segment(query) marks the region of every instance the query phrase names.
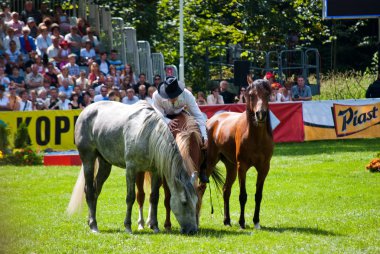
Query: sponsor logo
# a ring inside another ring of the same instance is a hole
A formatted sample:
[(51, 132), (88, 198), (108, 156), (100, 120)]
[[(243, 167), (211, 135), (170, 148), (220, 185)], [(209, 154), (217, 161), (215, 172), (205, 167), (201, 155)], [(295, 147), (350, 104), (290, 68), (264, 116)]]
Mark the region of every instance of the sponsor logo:
[(350, 135), (364, 130), (380, 122), (379, 111), (380, 103), (375, 104), (367, 105), (349, 105), (333, 104), (333, 108), (332, 108), (335, 127), (336, 134), (338, 137)]

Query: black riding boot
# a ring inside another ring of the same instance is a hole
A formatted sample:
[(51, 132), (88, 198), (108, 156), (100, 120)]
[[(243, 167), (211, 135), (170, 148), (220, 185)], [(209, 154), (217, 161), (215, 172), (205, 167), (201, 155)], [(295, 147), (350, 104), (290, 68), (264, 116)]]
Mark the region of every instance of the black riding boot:
[(209, 183), (209, 178), (208, 178), (204, 169), (203, 170), (201, 169), (200, 171), (199, 178), (202, 183)]

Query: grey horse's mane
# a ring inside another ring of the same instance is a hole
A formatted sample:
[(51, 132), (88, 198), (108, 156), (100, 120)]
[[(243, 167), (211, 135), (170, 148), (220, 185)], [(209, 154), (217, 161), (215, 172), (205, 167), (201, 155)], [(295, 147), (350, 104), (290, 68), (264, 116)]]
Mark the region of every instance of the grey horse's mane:
[(183, 183), (187, 198), (189, 195), (190, 188), (193, 188), (189, 180), (190, 177), (187, 173), (188, 170), (179, 151), (179, 149), (171, 132), (161, 115), (156, 112), (153, 108), (146, 104), (146, 109), (151, 109), (151, 113), (146, 117), (144, 127), (140, 131), (136, 140), (149, 139), (149, 150), (148, 152), (151, 160), (151, 164), (156, 168), (161, 176), (166, 176), (167, 180), (172, 179), (176, 179)]
[(197, 171), (197, 168), (194, 161), (191, 159), (190, 154), (190, 139), (193, 134), (195, 138), (195, 139), (198, 144), (201, 144), (202, 140), (198, 125), (196, 121), (193, 117), (189, 116), (186, 116), (186, 121), (185, 126), (183, 130), (177, 134), (176, 141), (177, 145), (187, 167), (188, 173), (190, 175), (196, 171)]

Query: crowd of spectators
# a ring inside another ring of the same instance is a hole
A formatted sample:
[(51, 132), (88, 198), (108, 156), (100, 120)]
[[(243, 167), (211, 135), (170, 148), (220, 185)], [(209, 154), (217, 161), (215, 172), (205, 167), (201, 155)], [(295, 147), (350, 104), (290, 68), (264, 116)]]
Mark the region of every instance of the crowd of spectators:
[[(42, 2), (39, 10), (33, 9), (33, 1), (26, 1), (23, 12), (19, 13), (11, 10), (8, 5), (3, 5), (0, 14), (0, 110), (20, 111), (54, 109), (82, 109), (91, 103), (103, 100), (112, 100), (131, 105), (139, 100), (146, 100), (151, 103), (152, 95), (162, 81), (160, 75), (155, 75), (152, 85), (147, 81), (144, 73), (135, 74), (129, 64), (124, 64), (119, 60), (117, 49), (110, 52), (101, 51), (102, 45), (92, 28), (88, 24), (84, 18), (76, 18), (76, 23), (72, 22), (59, 5), (53, 11), (49, 9), (49, 2)], [(264, 78), (268, 80), (272, 88), (271, 101), (310, 100), (311, 96), (310, 87), (306, 86), (303, 77), (298, 77), (296, 86), (292, 87), (292, 83), (286, 83), (282, 86), (276, 82), (272, 73), (268, 71)], [(199, 105), (207, 105), (237, 103), (245, 103), (245, 87), (241, 87), (238, 95), (231, 93), (228, 87), (228, 82), (223, 80), (220, 85), (212, 90), (208, 96), (202, 92), (197, 93), (196, 100)]]

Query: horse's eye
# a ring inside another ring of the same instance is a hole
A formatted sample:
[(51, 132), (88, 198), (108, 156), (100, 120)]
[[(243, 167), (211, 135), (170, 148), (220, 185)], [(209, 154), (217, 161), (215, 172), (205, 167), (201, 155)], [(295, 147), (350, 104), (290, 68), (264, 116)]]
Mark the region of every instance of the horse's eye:
[(182, 201), (181, 204), (182, 202), (182, 206), (187, 206), (188, 202), (186, 201)]

